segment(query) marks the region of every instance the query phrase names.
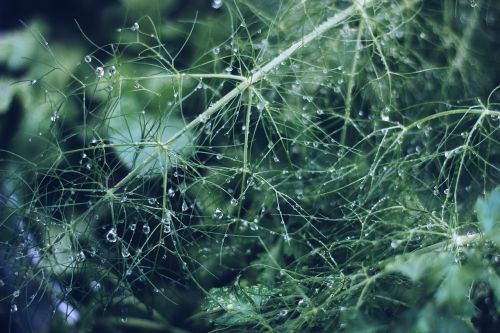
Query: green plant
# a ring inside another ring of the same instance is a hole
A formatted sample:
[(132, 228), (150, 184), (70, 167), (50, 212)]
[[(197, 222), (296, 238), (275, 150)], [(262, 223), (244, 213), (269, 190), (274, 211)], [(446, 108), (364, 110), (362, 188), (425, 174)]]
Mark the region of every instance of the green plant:
[[(498, 30), (499, 6), (493, 2), (465, 1), (271, 1), (225, 1), (218, 21), (205, 16), (188, 23), (183, 42), (172, 47), (162, 41), (174, 32), (145, 15), (120, 31), (116, 42), (99, 47), (72, 66), (64, 63), (40, 35), (36, 35), (51, 60), (51, 68), (31, 81), (33, 93), (44, 95), (45, 120), (40, 121), (41, 135), (30, 138), (31, 151), (22, 156), (12, 148), (2, 161), (6, 211), (2, 224), (2, 241), (9, 254), (27, 266), (16, 281), (33, 303), (46, 294), (64, 303), (67, 321), (85, 331), (103, 329), (156, 331), (211, 330), (237, 331), (458, 332), (487, 331), (497, 325), (500, 300), (499, 262), (499, 149)], [(4, 299), (15, 306), (19, 293)]]

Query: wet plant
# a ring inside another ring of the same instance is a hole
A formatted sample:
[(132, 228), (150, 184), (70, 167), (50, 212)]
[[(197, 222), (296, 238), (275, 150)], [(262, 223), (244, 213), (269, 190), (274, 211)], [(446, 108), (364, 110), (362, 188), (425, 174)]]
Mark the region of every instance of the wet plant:
[[(68, 65), (41, 35), (32, 30), (47, 58), (47, 71), (19, 84), (44, 101), (25, 116), (37, 118), (33, 132), (18, 134), (9, 150), (2, 151), (2, 247), (6, 294), (1, 301), (10, 303), (10, 322), (44, 299), (53, 310), (51, 328), (71, 326), (83, 331), (121, 331), (338, 332), (491, 332), (499, 325), (500, 168), (499, 5), (492, 1), (262, 1), (212, 1), (214, 15), (196, 16), (176, 27), (163, 26), (148, 16), (140, 16), (117, 30), (115, 41), (99, 46), (80, 28), (92, 51)], [(169, 37), (176, 28), (184, 32), (176, 42)], [(31, 147), (18, 152), (20, 142)]]

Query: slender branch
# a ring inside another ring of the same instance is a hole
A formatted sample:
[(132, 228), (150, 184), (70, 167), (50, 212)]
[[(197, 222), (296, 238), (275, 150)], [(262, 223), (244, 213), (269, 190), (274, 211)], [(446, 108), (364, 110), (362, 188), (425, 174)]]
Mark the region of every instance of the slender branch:
[(184, 73), (180, 74), (176, 73), (163, 74), (158, 74), (146, 76), (130, 77), (121, 77), (120, 79), (123, 81), (131, 81), (129, 80), (140, 81), (158, 79), (178, 78), (183, 77), (191, 78), (196, 79), (202, 79), (206, 78), (207, 79), (212, 78), (225, 79), (241, 81), (247, 80), (244, 76), (228, 74), (210, 73)]
[[(265, 65), (255, 71), (249, 78), (245, 79), (234, 88), (216, 102), (209, 107), (197, 117), (176, 133), (169, 139), (163, 143), (159, 143), (158, 150), (152, 154), (128, 173), (129, 174), (107, 191), (103, 197), (96, 203), (96, 206), (105, 200), (113, 197), (117, 190), (123, 187), (145, 168), (148, 164), (157, 159), (161, 152), (187, 132), (194, 128), (201, 123), (205, 122), (215, 113), (228, 104), (231, 100), (244, 92), (247, 88), (263, 79), (267, 74), (297, 51), (323, 35), (325, 32), (341, 23), (351, 16), (357, 13), (359, 9), (359, 5), (352, 5), (336, 14), (325, 21), (308, 34), (301, 38), (272, 60)], [(373, 2), (375, 0), (364, 0), (365, 6)], [(80, 218), (84, 218), (86, 214), (82, 214)]]

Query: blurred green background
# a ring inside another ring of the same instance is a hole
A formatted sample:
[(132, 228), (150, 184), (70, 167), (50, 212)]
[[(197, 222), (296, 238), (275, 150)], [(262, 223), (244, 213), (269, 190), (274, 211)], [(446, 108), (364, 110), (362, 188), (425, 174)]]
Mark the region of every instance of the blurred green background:
[[(21, 1), (5, 0), (0, 2), (0, 162), (2, 170), (8, 169), (15, 172), (16, 166), (8, 163), (12, 158), (11, 152), (30, 158), (38, 158), (46, 139), (50, 140), (51, 118), (60, 116), (53, 113), (60, 105), (65, 116), (61, 131), (69, 130), (73, 132), (72, 126), (81, 121), (79, 111), (82, 101), (77, 99), (67, 101), (57, 100), (58, 89), (71, 91), (73, 79), (70, 74), (84, 75), (90, 70), (84, 60), (86, 55), (92, 54), (94, 61), (91, 65), (95, 68), (96, 59), (102, 63), (113, 60), (109, 53), (97, 47), (120, 41), (135, 40), (135, 34), (120, 34), (119, 29), (130, 31), (135, 22), (140, 22), (141, 30), (153, 32), (153, 22), (158, 34), (171, 50), (182, 50), (177, 59), (176, 68), (181, 70), (212, 45), (221, 42), (221, 38), (226, 38), (227, 27), (222, 24), (221, 18), (227, 18), (224, 9), (214, 9), (209, 1), (199, 0), (193, 1), (171, 0), (150, 1), (134, 0), (95, 0), (73, 1), (52, 0), (42, 1)], [(60, 308), (54, 310), (54, 299), (50, 292), (38, 292), (22, 276), (31, 269), (28, 262), (15, 262), (14, 253), (8, 250), (9, 242), (15, 240), (16, 229), (11, 229), (4, 220), (0, 240), (4, 246), (0, 250), (0, 331), (21, 332), (44, 332), (48, 330), (64, 332), (77, 329), (67, 325), (57, 313), (64, 308), (65, 303), (59, 304)], [(172, 303), (163, 304), (164, 310), (170, 313), (174, 323), (184, 321), (195, 309), (200, 295), (196, 292), (193, 299), (183, 299), (182, 305), (171, 311), (165, 307), (173, 307)], [(7, 206), (11, 203), (2, 193), (12, 190), (5, 184), (1, 184), (0, 203)], [(79, 148), (86, 133), (77, 133), (76, 138), (68, 147)], [(195, 21), (204, 25), (204, 29), (196, 29), (186, 44), (186, 40)], [(133, 107), (141, 108), (140, 96), (126, 100)], [(22, 286), (21, 295), (13, 302), (8, 301), (12, 294)], [(62, 288), (56, 283), (52, 284), (50, 278), (45, 283), (49, 290)], [(144, 323), (135, 324), (128, 322), (129, 330), (134, 331)], [(36, 301), (32, 304), (33, 299), (28, 299), (30, 292), (37, 295)], [(66, 71), (54, 70), (55, 58), (58, 66)], [(190, 324), (181, 324), (195, 330)], [(176, 329), (163, 328), (170, 332)]]

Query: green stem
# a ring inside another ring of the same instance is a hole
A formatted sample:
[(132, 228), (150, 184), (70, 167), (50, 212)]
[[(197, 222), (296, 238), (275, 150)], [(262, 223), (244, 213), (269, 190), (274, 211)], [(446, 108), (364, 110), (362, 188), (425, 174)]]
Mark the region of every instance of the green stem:
[[(301, 38), (272, 60), (265, 65), (255, 71), (254, 74), (242, 81), (234, 88), (216, 102), (210, 106), (196, 118), (190, 122), (164, 143), (159, 143), (159, 149), (132, 170), (120, 181), (111, 188), (107, 190), (105, 194), (94, 206), (97, 206), (104, 201), (113, 197), (116, 192), (127, 184), (137, 175), (150, 163), (159, 157), (162, 151), (167, 149), (168, 146), (201, 123), (205, 123), (211, 116), (224, 107), (234, 98), (242, 94), (245, 90), (261, 80), (271, 71), (297, 51), (323, 35), (328, 30), (338, 25), (357, 12), (360, 6), (356, 5), (352, 5), (336, 14), (325, 21), (308, 34)], [(373, 2), (375, 0), (364, 0), (365, 6)], [(85, 218), (88, 213), (90, 213), (91, 209), (86, 214), (82, 214), (79, 219)]]

